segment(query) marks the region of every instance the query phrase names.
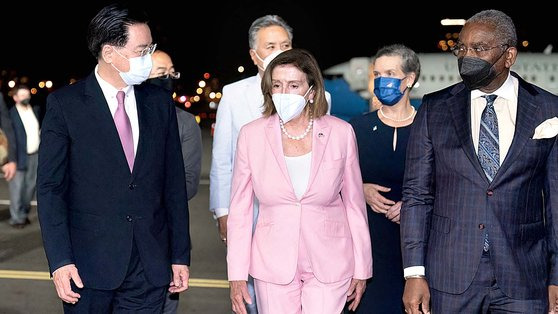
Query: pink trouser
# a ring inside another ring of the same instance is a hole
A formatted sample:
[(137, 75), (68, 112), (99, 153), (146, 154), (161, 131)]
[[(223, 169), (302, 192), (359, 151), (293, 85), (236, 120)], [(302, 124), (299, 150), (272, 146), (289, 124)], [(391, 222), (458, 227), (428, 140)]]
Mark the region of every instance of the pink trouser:
[(332, 283), (322, 283), (314, 276), (305, 245), (301, 238), (299, 246), (299, 252), (297, 269), (293, 281), (286, 285), (276, 284), (259, 280), (255, 278), (254, 280), (257, 299), (258, 314), (297, 314), (301, 313), (308, 314), (338, 314), (342, 312), (347, 299), (347, 293), (351, 282), (351, 278)]

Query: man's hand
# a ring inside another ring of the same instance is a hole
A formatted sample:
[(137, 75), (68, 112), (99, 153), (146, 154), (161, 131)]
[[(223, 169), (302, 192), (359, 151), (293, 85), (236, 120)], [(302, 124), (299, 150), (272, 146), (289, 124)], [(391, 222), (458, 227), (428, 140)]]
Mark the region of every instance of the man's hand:
[(171, 293), (179, 293), (184, 291), (188, 289), (189, 287), (188, 283), (189, 279), (189, 269), (187, 265), (172, 264), (173, 279), (170, 284), (168, 291)]
[(548, 288), (549, 308), (548, 312), (550, 313), (548, 314), (558, 314), (558, 286), (554, 285), (549, 285)]
[(364, 195), (367, 203), (372, 209), (374, 211), (378, 213), (386, 214), (392, 205), (395, 205), (395, 202), (384, 197), (378, 192), (390, 192), (391, 188), (386, 187), (375, 184), (369, 183), (365, 183), (363, 186)]
[(391, 206), (389, 210), (387, 211), (386, 216), (389, 220), (398, 224), (400, 223), (400, 214), (402, 203), (401, 201), (398, 201), (395, 205)]
[(232, 305), (232, 309), (234, 313), (239, 314), (247, 314), (245, 303), (252, 304), (251, 298), (248, 292), (247, 285), (246, 281), (230, 281), (230, 297)]
[(227, 221), (228, 215), (225, 215), (218, 218), (217, 219), (219, 235), (221, 240), (226, 244), (227, 238)]
[(421, 313), (430, 314), (430, 296), (428, 284), (425, 278), (411, 278), (407, 279), (403, 296), (403, 301), (406, 314), (417, 314)]
[(17, 169), (16, 164), (16, 163), (12, 161), (7, 163), (2, 166), (2, 170), (6, 181), (8, 181), (12, 180), (15, 175)]
[(73, 280), (75, 284), (78, 288), (83, 288), (83, 284), (75, 264), (70, 264), (61, 267), (57, 269), (53, 272), (53, 281), (55, 285), (57, 293), (60, 299), (67, 303), (71, 303), (74, 304), (79, 301), (80, 294), (76, 293), (71, 290), (70, 280)]
[(347, 302), (353, 301), (349, 304), (349, 305), (348, 309), (351, 311), (355, 311), (359, 304), (366, 288), (366, 280), (356, 279), (353, 278), (350, 285), (347, 295)]

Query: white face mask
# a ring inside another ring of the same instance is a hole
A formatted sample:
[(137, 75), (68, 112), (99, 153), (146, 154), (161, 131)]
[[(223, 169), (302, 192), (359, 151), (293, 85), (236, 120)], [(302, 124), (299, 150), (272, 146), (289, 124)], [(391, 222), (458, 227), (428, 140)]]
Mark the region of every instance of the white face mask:
[(300, 115), (304, 109), (306, 105), (306, 101), (305, 96), (309, 93), (313, 86), (311, 86), (308, 90), (303, 96), (296, 94), (287, 94), (277, 93), (272, 95), (272, 99), (277, 112), (283, 123), (286, 123)]
[(111, 64), (119, 73), (124, 82), (128, 85), (138, 85), (147, 80), (151, 71), (152, 67), (152, 59), (151, 54), (145, 54), (147, 55), (131, 58), (126, 58), (115, 49), (113, 48), (115, 52), (125, 59), (129, 61), (130, 68), (128, 72), (122, 72), (111, 63)]
[(265, 70), (271, 61), (281, 53), (284, 51), (282, 50), (276, 50), (269, 55), (263, 59), (257, 54), (257, 52), (255, 53), (257, 58), (261, 61), (262, 61), (262, 67), (258, 66), (262, 71), (266, 71)]

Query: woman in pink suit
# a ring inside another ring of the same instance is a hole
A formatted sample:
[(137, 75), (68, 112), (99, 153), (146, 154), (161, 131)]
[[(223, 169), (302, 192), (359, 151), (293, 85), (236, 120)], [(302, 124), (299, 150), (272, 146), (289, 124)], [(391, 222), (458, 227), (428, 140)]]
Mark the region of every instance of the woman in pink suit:
[[(346, 122), (328, 115), (323, 80), (316, 60), (305, 50), (293, 49), (280, 53), (269, 65), (262, 80), (262, 89), (264, 96), (263, 117), (244, 126), (240, 131), (234, 166), (231, 202), (228, 223), (228, 277), (230, 282), (232, 307), (235, 313), (246, 313), (244, 303), (252, 303), (245, 286), (249, 274), (254, 277), (259, 313), (341, 313), (346, 302), (351, 302), (348, 308), (355, 310), (365, 289), (366, 280), (372, 276), (371, 246), (355, 137), (352, 127)], [(252, 231), (252, 204), (255, 196), (260, 202), (260, 211), (255, 230)]]

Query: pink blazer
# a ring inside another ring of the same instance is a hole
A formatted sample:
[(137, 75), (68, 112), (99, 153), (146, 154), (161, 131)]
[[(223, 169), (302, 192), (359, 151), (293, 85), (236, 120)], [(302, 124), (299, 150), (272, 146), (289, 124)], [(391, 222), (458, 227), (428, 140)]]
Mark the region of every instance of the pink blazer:
[[(307, 190), (300, 201), (296, 198), (289, 176), (283, 152), (278, 115), (267, 118), (261, 118), (246, 125), (241, 129), (238, 140), (233, 177), (230, 209), (228, 219), (227, 244), (228, 280), (247, 280), (249, 274), (260, 280), (278, 284), (287, 284), (293, 280), (297, 266), (299, 239), (304, 238), (315, 277), (322, 282), (330, 283), (349, 278), (366, 279), (372, 277), (372, 259), (370, 238), (355, 136), (352, 127), (343, 120), (327, 115), (314, 121), (311, 169)], [(258, 198), (260, 206), (258, 220), (253, 233), (252, 228), (254, 195)]]

